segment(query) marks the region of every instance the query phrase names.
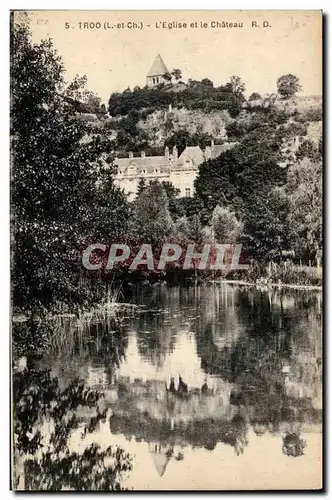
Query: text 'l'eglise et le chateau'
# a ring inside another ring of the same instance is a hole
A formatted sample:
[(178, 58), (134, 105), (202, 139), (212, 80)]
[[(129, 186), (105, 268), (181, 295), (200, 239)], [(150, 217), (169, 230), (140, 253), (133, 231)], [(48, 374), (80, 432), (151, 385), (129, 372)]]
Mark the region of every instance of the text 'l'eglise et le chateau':
[(243, 22), (239, 22), (217, 21), (213, 20), (208, 22), (198, 21), (193, 22), (189, 23), (185, 22), (176, 22), (178, 21), (167, 22), (165, 21), (155, 22), (155, 27), (158, 29), (175, 29), (198, 28), (243, 28)]

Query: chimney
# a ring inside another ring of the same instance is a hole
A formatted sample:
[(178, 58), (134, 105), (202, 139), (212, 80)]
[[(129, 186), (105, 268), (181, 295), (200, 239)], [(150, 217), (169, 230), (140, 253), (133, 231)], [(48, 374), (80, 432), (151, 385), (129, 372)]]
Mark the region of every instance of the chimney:
[(129, 152), (129, 159), (132, 160), (134, 156), (133, 153), (134, 152)]
[(169, 149), (166, 145), (165, 150), (165, 159), (168, 160), (169, 160)]
[(141, 158), (144, 159), (145, 157), (145, 151), (142, 151), (141, 154)]
[(174, 146), (173, 149), (173, 153), (172, 153), (174, 161), (175, 160), (179, 159), (178, 158), (178, 151), (176, 146)]

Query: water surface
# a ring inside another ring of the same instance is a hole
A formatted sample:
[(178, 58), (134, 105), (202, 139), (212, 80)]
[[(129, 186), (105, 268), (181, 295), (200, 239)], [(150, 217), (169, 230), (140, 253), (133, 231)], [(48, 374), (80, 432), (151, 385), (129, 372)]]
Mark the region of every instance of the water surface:
[[(321, 293), (305, 291), (261, 291), (230, 286), (212, 286), (197, 287), (140, 287), (129, 299), (134, 306), (121, 315), (83, 322), (79, 330), (73, 330), (65, 342), (56, 344), (40, 362), (41, 367), (50, 367), (63, 386), (79, 375), (89, 387), (101, 389), (106, 396), (101, 405), (108, 409), (107, 420), (82, 442), (79, 432), (73, 438), (73, 446), (82, 447), (88, 443), (117, 444), (134, 456), (133, 470), (126, 483), (127, 487), (137, 489), (189, 489), (316, 488), (321, 486), (321, 428), (322, 412), (321, 389), (322, 366)], [(170, 382), (174, 377), (174, 389)]]

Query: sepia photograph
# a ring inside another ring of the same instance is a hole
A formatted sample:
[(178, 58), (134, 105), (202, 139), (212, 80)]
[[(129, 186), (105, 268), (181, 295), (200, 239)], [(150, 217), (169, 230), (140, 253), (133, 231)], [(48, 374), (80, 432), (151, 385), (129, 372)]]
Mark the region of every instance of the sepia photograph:
[(120, 11), (110, 10), (14, 10), (10, 12), (10, 246), (11, 274), (10, 295), (11, 489), (15, 491), (288, 491), (323, 490), (323, 15), (321, 10)]

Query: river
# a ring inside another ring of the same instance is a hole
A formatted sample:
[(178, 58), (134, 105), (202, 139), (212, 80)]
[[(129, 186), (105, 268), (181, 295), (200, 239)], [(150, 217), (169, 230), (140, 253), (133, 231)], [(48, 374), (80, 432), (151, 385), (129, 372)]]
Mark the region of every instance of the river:
[(133, 305), (124, 312), (85, 320), (78, 326), (63, 324), (66, 334), (63, 341), (54, 342), (48, 352), (38, 362), (38, 369), (49, 368), (62, 387), (78, 376), (87, 386), (103, 391), (102, 408), (107, 410), (107, 418), (83, 440), (79, 431), (71, 437), (72, 446), (81, 449), (93, 442), (104, 446), (119, 445), (133, 457), (133, 469), (125, 478), (125, 487), (138, 490), (225, 489), (276, 489), (317, 488), (321, 487), (322, 451), (322, 314), (320, 292), (280, 290), (266, 291), (227, 285), (213, 285), (197, 287), (142, 287), (135, 289), (127, 300)]

